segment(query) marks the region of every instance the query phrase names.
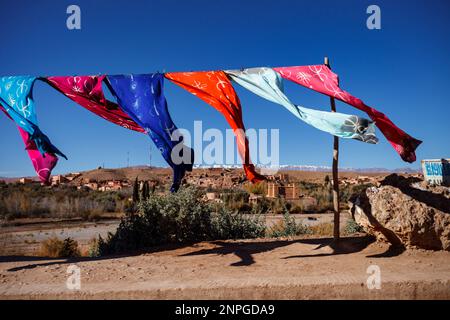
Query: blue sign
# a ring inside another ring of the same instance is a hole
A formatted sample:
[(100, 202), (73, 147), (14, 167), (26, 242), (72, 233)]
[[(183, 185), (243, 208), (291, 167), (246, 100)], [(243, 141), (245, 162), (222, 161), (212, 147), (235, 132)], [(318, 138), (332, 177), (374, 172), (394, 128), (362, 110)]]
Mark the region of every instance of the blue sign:
[(422, 160), (422, 167), (424, 176), (426, 181), (435, 184), (443, 184), (445, 185), (450, 183), (450, 159), (442, 159), (440, 160)]

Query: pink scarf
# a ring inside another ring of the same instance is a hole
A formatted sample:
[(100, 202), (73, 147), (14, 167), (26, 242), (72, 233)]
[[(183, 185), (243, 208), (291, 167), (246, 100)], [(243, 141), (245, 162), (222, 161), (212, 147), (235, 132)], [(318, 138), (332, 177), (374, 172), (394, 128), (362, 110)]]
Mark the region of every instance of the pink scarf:
[(384, 114), (373, 108), (368, 106), (361, 100), (353, 96), (349, 93), (339, 88), (339, 83), (337, 74), (333, 73), (326, 65), (315, 65), (311, 66), (299, 66), (274, 68), (283, 77), (296, 83), (318, 92), (335, 98), (353, 106), (367, 113), (404, 161), (413, 162), (416, 160), (415, 149), (423, 142), (412, 137), (399, 128)]
[[(50, 178), (52, 169), (57, 165), (58, 159), (54, 154), (46, 153), (44, 157), (37, 148), (35, 143), (30, 138), (28, 133), (22, 129), (23, 128), (18, 127), (20, 134), (25, 145), (28, 155), (31, 160), (35, 170), (41, 182), (47, 185), (50, 183)], [(0, 104), (0, 109), (12, 120), (4, 109)]]
[(144, 133), (146, 131), (138, 125), (127, 115), (119, 108), (117, 104), (107, 100), (104, 95), (102, 88), (102, 82), (105, 77), (103, 74), (99, 76), (70, 76), (50, 77), (46, 78), (49, 84), (80, 105), (92, 112), (109, 121), (128, 129)]

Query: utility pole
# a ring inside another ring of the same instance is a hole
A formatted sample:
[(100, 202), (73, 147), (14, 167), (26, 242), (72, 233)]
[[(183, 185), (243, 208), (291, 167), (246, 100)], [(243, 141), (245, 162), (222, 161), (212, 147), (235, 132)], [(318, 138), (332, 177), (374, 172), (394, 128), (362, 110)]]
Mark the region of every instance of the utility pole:
[(149, 152), (149, 165), (151, 168), (152, 162), (152, 145), (150, 145)]
[[(332, 173), (333, 189), (333, 197), (334, 219), (334, 224), (333, 237), (335, 241), (338, 241), (340, 237), (340, 222), (339, 199), (339, 184), (338, 169), (339, 147), (339, 138), (336, 136), (334, 136), (333, 151)], [(336, 108), (335, 101), (334, 97), (330, 97), (331, 112), (336, 112)], [(327, 67), (331, 69), (328, 57), (324, 57), (324, 63)]]

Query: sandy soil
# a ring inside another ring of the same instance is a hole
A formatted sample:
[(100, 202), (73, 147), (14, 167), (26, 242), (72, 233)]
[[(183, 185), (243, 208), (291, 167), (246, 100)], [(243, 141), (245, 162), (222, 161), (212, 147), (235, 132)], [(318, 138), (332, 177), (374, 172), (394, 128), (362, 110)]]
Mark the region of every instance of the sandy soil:
[[(450, 299), (450, 252), (436, 252), (417, 250), (398, 251), (389, 249), (388, 245), (375, 243), (366, 236), (344, 238), (339, 245), (333, 244), (329, 238), (301, 239), (202, 242), (197, 244), (176, 247), (172, 246), (159, 247), (153, 251), (130, 256), (108, 257), (99, 259), (55, 260), (34, 257), (6, 256), (0, 257), (0, 299), (22, 298), (93, 299), (127, 298), (148, 299), (308, 299)], [(81, 268), (81, 290), (69, 290), (66, 286), (68, 267), (74, 264)], [(369, 276), (366, 269), (371, 265), (379, 266), (381, 273), (381, 289), (368, 289), (366, 283)]]

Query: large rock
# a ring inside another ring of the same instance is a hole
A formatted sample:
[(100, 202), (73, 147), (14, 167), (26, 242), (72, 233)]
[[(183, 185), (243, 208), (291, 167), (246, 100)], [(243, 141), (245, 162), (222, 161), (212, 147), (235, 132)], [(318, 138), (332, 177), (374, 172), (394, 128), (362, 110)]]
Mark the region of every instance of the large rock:
[(381, 182), (379, 187), (370, 187), (353, 197), (351, 201), (351, 212), (356, 222), (363, 227), (366, 232), (375, 236), (382, 241), (387, 241), (395, 245), (407, 247), (417, 247), (425, 249), (450, 251), (450, 188), (428, 186), (417, 178), (406, 178), (394, 174), (387, 177)]

